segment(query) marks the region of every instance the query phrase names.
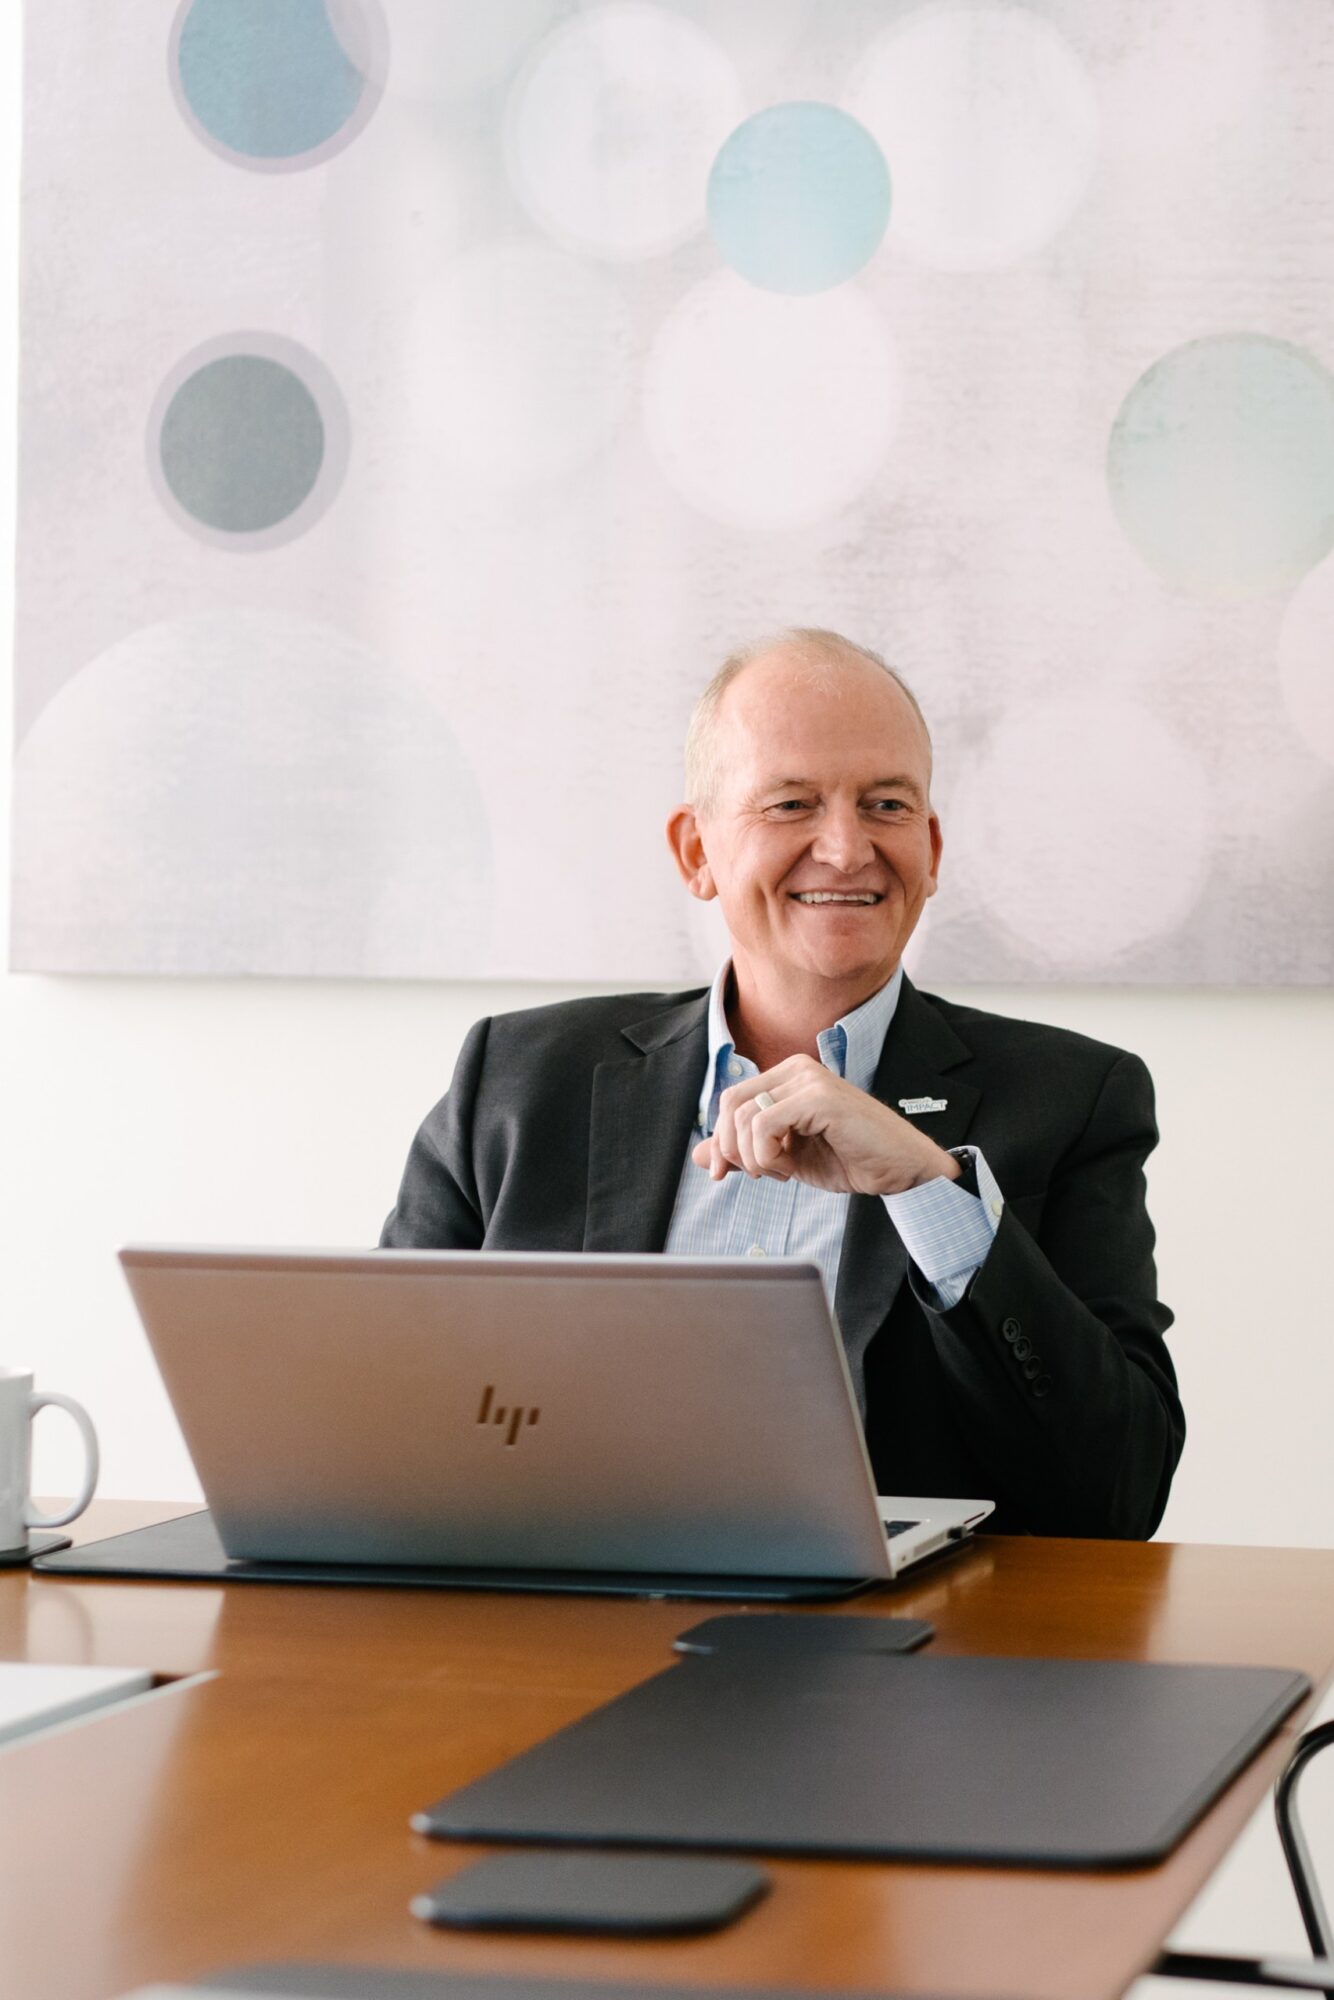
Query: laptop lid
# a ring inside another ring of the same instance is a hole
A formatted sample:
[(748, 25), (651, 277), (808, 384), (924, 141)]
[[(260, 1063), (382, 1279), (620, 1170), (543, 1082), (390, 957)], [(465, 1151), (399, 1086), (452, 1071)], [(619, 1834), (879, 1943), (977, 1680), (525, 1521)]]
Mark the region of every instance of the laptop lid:
[(128, 1246), (120, 1258), (227, 1553), (246, 1558), (876, 1578), (892, 1571), (844, 1356), (816, 1266), (799, 1262), (540, 1253), (261, 1250)]

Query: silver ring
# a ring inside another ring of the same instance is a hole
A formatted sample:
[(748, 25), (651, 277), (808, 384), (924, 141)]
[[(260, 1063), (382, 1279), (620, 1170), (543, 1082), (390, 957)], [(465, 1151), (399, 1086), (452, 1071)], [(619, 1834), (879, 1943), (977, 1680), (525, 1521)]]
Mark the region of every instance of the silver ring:
[(772, 1108), (776, 1100), (766, 1089), (757, 1094), (754, 1101), (758, 1107), (765, 1109)]

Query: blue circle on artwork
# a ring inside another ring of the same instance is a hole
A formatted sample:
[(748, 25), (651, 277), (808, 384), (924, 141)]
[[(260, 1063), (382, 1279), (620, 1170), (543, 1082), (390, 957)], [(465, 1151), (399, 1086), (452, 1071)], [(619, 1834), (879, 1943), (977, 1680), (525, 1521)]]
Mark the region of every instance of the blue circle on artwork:
[(240, 163), (262, 167), (307, 165), (339, 149), (362, 127), (379, 97), (384, 41), (377, 0), (189, 0), (178, 15), (173, 40), (173, 78), (184, 112), (203, 138)]
[(1172, 350), (1141, 375), (1126, 397), (1110, 432), (1107, 460), (1109, 494), (1123, 530), (1151, 566), (1171, 583), (1201, 595), (1232, 596), (1282, 587), (1297, 581), (1334, 549), (1334, 376), (1307, 350), (1268, 335), (1242, 333), (1207, 336)]
[(747, 119), (726, 139), (711, 168), (707, 193), (708, 223), (722, 256), (738, 274), (760, 288), (787, 294), (810, 294), (840, 285), (861, 270), (879, 245), (889, 221), (892, 182), (884, 156), (872, 134), (854, 117), (828, 103), (797, 101), (772, 106)]

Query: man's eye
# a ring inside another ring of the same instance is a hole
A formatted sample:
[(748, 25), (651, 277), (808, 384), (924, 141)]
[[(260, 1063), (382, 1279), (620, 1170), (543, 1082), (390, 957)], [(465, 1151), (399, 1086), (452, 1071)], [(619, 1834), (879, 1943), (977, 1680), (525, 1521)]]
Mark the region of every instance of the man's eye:
[(801, 799), (787, 799), (776, 802), (772, 808), (775, 813), (788, 814), (806, 809), (808, 801)]
[(885, 816), (891, 816), (902, 813), (908, 810), (907, 801), (892, 798), (876, 800), (872, 802), (875, 811)]

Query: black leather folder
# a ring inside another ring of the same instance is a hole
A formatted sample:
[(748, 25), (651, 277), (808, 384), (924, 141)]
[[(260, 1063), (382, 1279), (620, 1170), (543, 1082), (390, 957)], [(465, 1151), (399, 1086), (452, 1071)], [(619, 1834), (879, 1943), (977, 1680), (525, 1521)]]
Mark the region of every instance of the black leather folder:
[(1147, 1864), (1162, 1858), (1311, 1688), (1305, 1676), (1284, 1669), (1044, 1659), (843, 1653), (752, 1657), (735, 1652), (686, 1659), (443, 1800), (412, 1821), (417, 1830), (442, 1838), (485, 1841), (614, 1844), (1087, 1869)]

